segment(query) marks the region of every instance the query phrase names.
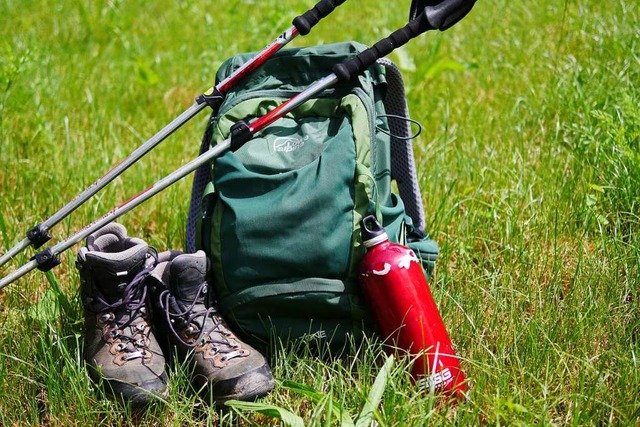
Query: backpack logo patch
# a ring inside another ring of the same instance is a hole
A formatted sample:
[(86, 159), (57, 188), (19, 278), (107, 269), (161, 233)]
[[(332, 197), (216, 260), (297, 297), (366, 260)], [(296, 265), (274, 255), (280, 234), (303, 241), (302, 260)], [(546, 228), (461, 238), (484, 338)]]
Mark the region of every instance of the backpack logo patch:
[(309, 140), (309, 136), (305, 136), (301, 138), (291, 137), (279, 137), (274, 140), (274, 150), (277, 152), (285, 152), (287, 153), (295, 151), (304, 146), (305, 141)]

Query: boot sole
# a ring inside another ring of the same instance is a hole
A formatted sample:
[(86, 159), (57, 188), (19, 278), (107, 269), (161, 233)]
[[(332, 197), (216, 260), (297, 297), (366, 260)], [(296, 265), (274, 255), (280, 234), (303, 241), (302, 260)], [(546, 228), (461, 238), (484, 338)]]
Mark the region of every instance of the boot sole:
[(142, 385), (129, 384), (113, 379), (108, 379), (101, 376), (92, 369), (88, 369), (88, 376), (93, 383), (102, 388), (107, 396), (112, 400), (118, 401), (124, 404), (130, 404), (134, 407), (143, 407), (148, 405), (155, 400), (166, 398), (169, 394), (168, 380), (165, 372), (159, 378), (163, 386), (159, 387), (156, 381), (151, 382), (155, 384), (147, 384), (153, 388), (149, 390)]
[[(215, 402), (216, 406), (224, 406), (225, 402), (231, 400), (252, 401), (265, 396), (271, 392), (275, 387), (275, 381), (267, 364), (246, 373), (242, 377), (229, 379), (210, 384), (202, 380), (194, 379), (194, 384), (206, 398), (210, 399)], [(224, 393), (223, 390), (227, 389), (235, 389), (238, 382), (248, 377), (254, 378), (247, 381), (240, 390)]]

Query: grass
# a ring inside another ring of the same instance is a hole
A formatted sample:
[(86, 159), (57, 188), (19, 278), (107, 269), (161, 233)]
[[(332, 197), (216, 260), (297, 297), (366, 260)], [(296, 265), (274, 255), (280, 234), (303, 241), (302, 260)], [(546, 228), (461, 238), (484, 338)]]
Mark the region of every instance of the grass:
[[(412, 114), (425, 128), (415, 147), (430, 232), (442, 249), (432, 289), (473, 388), (467, 403), (451, 406), (438, 397), (413, 393), (403, 359), (390, 368), (373, 417), (379, 425), (604, 425), (637, 425), (640, 421), (640, 270), (640, 7), (633, 0), (544, 0), (535, 4), (499, 0), (479, 2), (469, 17), (448, 32), (419, 37), (391, 57), (403, 67)], [(190, 105), (196, 95), (211, 85), (215, 71), (222, 61), (235, 53), (260, 49), (311, 4), (286, 0), (216, 2), (215, 8), (196, 1), (139, 3), (117, 0), (94, 2), (0, 0), (0, 151), (0, 248), (5, 251), (22, 238), (26, 228), (49, 216)], [(81, 365), (81, 311), (71, 250), (53, 274), (33, 273), (0, 292), (0, 425), (79, 425), (114, 424), (225, 425), (278, 424), (277, 418), (250, 410), (220, 411), (191, 395), (183, 373), (176, 369), (167, 401), (140, 412), (115, 405), (89, 383)], [(379, 344), (374, 342), (333, 363), (305, 353), (276, 352), (269, 358), (280, 386), (262, 402), (300, 417), (308, 424), (339, 424), (339, 407), (356, 420), (385, 361)], [(195, 156), (206, 118), (204, 114), (188, 124), (54, 230), (56, 240), (70, 234)], [(353, 39), (370, 44), (402, 24), (407, 10), (390, 10), (388, 1), (346, 2), (309, 35), (294, 42), (298, 46)], [(184, 180), (121, 219), (131, 232), (162, 248), (182, 248), (190, 181)], [(29, 258), (22, 254), (3, 274)]]

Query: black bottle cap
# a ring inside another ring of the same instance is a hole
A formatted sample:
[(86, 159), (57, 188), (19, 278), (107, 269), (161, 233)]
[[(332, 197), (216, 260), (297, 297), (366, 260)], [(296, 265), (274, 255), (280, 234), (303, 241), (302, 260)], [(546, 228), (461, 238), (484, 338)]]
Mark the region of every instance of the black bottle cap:
[(370, 215), (361, 220), (361, 237), (364, 245), (368, 248), (376, 245), (388, 239), (388, 235), (384, 229), (379, 223), (374, 215)]

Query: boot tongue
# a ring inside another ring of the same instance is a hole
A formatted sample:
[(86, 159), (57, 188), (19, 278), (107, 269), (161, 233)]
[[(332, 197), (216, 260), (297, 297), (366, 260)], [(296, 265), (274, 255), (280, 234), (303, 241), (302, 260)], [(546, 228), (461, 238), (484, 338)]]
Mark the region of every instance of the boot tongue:
[(172, 294), (181, 300), (185, 303), (190, 304), (197, 298), (197, 303), (201, 304), (205, 304), (206, 296), (206, 289), (201, 289), (205, 284), (206, 279), (207, 265), (206, 257), (203, 252), (198, 252), (194, 254), (184, 254), (177, 257), (171, 261), (169, 269), (169, 281)]
[(144, 243), (140, 243), (137, 239), (131, 239), (131, 247), (119, 252), (99, 252), (89, 251), (85, 253), (87, 267), (91, 269), (94, 280), (94, 284), (99, 292), (110, 302), (122, 298), (126, 286), (131, 283), (137, 274), (144, 269), (147, 258), (148, 249), (148, 245)]

